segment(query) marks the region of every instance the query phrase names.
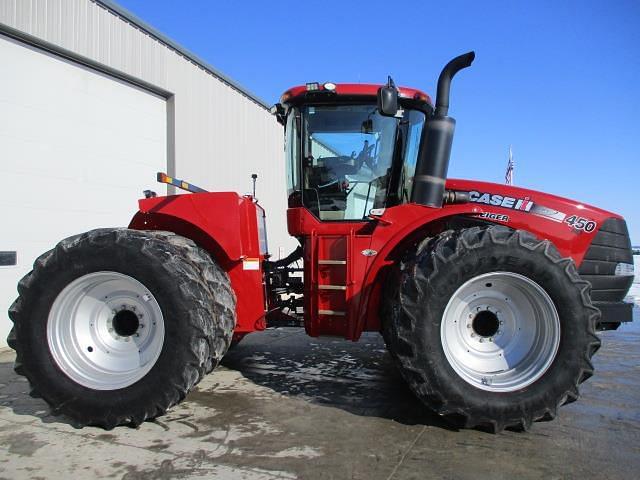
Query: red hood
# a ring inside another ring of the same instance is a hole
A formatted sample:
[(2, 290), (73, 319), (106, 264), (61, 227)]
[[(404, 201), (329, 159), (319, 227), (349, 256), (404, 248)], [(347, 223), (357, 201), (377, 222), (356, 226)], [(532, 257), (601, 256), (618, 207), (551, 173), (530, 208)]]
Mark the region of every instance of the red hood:
[[(597, 221), (602, 221), (608, 217), (623, 218), (619, 215), (582, 202), (538, 191), (510, 185), (461, 179), (448, 179), (446, 185), (447, 189), (467, 191), (475, 191), (481, 193), (487, 193), (521, 199), (527, 199), (544, 206), (555, 209), (566, 214), (574, 214), (584, 216), (590, 216)], [(494, 205), (498, 202), (489, 203)]]
[(620, 215), (577, 201), (529, 189), (500, 184), (457, 179), (449, 179), (446, 184), (447, 189), (470, 192), (470, 203), (477, 216), (494, 223), (503, 224), (516, 229), (524, 229), (541, 238), (546, 238), (553, 242), (563, 256), (571, 256), (579, 266), (596, 233), (608, 218), (622, 218)]

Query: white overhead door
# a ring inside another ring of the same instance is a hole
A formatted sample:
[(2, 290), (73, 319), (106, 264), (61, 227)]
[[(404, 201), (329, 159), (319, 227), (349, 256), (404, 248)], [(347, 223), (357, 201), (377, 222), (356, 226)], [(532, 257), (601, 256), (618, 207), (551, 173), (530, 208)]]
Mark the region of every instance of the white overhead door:
[[(166, 99), (88, 68), (0, 35), (0, 253), (0, 267), (0, 347), (4, 346), (10, 326), (6, 311), (16, 296), (16, 284), (30, 269), (35, 258), (65, 237), (97, 227), (126, 226), (134, 213), (142, 190), (154, 186), (156, 172), (167, 168)], [(17, 262), (12, 266), (12, 252), (16, 252)]]

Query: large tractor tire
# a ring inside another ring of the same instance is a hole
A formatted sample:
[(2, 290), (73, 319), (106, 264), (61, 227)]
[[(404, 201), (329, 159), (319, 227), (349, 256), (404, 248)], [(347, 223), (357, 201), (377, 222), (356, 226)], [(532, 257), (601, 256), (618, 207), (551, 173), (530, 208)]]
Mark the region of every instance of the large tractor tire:
[(9, 345), (17, 352), (15, 371), (29, 379), (32, 395), (47, 400), (54, 414), (64, 414), (80, 425), (94, 425), (109, 429), (122, 424), (137, 426), (144, 421), (161, 415), (178, 402), (209, 372), (217, 365), (228, 348), (235, 324), (235, 299), (227, 274), (217, 266), (208, 253), (187, 239), (168, 232), (140, 231), (125, 229), (99, 229), (65, 239), (35, 261), (33, 270), (22, 279), (18, 286), (19, 296), (8, 312), (14, 324), (8, 338)]
[(426, 240), (392, 273), (384, 308), (383, 334), (388, 347), (402, 374), (416, 395), (429, 407), (460, 427), (477, 428), (498, 432), (505, 428), (528, 429), (533, 421), (553, 419), (559, 405), (577, 400), (579, 384), (593, 374), (591, 358), (601, 344), (594, 331), (600, 312), (590, 304), (590, 283), (581, 280), (571, 259), (563, 258), (549, 241), (537, 239), (529, 233), (498, 226), (488, 226), (446, 232)]

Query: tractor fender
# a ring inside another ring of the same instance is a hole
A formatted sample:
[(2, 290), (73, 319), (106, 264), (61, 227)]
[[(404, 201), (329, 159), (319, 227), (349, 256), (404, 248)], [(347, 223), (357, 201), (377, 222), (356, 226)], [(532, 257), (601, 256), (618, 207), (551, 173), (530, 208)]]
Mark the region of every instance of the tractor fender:
[(129, 228), (139, 230), (156, 230), (169, 231), (192, 240), (198, 245), (207, 250), (217, 262), (226, 269), (234, 262), (229, 251), (224, 248), (218, 241), (199, 226), (182, 218), (171, 215), (160, 213), (146, 213), (139, 210), (134, 216), (129, 224)]
[(235, 262), (247, 257), (256, 256), (259, 252), (256, 213), (256, 206), (250, 199), (231, 192), (209, 192), (207, 193), (176, 195), (143, 199), (139, 201), (139, 211), (131, 221), (130, 228), (143, 229), (157, 229), (160, 224), (164, 228), (192, 239), (216, 256), (216, 260), (222, 263)]
[(247, 333), (265, 328), (265, 299), (263, 281), (262, 263), (264, 256), (260, 249), (256, 204), (249, 198), (230, 192), (208, 192), (143, 199), (139, 201), (139, 210), (130, 221), (129, 228), (141, 230), (161, 230), (170, 231), (194, 241), (198, 245), (208, 251), (221, 268), (226, 271), (230, 278), (233, 290), (237, 298), (236, 309), (237, 320), (235, 333)]

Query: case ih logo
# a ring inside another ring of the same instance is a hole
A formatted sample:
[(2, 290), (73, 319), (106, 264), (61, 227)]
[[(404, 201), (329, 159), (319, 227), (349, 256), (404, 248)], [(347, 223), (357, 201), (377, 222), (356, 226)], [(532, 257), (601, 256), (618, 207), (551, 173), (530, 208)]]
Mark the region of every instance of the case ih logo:
[(481, 203), (497, 206), (505, 208), (529, 212), (534, 205), (534, 202), (529, 200), (529, 198), (520, 199), (496, 194), (486, 193), (475, 191), (470, 192), (470, 202)]

